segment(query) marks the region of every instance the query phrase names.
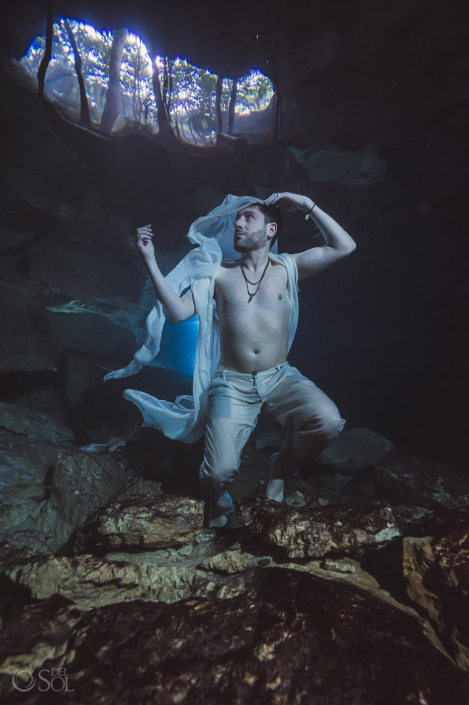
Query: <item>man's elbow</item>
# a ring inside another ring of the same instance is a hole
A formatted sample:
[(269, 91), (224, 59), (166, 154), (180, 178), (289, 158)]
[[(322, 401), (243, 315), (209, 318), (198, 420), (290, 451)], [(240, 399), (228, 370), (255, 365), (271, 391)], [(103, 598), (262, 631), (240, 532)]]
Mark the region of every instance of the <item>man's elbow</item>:
[(357, 246), (355, 241), (351, 238), (350, 237), (350, 241), (344, 248), (344, 256), (346, 256), (354, 252)]
[(167, 319), (169, 319), (172, 324), (176, 324), (180, 323), (183, 319), (176, 312), (170, 311), (165, 307), (164, 308), (164, 313)]

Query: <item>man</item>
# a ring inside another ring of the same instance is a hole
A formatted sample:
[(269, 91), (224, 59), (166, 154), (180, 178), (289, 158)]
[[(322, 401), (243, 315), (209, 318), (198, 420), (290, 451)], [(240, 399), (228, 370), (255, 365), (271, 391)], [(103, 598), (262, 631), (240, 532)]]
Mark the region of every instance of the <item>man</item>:
[[(210, 509), (210, 526), (224, 526), (233, 507), (227, 488), (239, 468), (241, 452), (255, 426), (261, 410), (279, 422), (287, 430), (280, 451), (272, 456), (266, 494), (271, 500), (282, 501), (285, 475), (299, 457), (318, 454), (341, 432), (345, 424), (336, 406), (316, 385), (290, 366), (287, 360), (293, 289), (297, 281), (314, 275), (351, 253), (357, 247), (352, 238), (329, 216), (307, 197), (289, 193), (276, 193), (262, 203), (254, 203), (240, 210), (235, 218), (234, 249), (242, 255), (237, 261), (222, 264), (216, 271), (213, 292), (219, 321), (220, 357), (208, 395), (208, 414), (205, 432), (205, 455), (200, 471), (200, 478)], [(268, 252), (282, 225), (280, 209), (300, 209), (312, 217), (326, 238), (326, 244), (297, 254), (274, 257)], [(145, 261), (159, 299), (173, 323), (179, 323), (195, 315), (197, 309), (192, 289), (181, 297), (170, 287), (157, 267), (154, 255), (151, 226), (138, 229), (137, 247)]]

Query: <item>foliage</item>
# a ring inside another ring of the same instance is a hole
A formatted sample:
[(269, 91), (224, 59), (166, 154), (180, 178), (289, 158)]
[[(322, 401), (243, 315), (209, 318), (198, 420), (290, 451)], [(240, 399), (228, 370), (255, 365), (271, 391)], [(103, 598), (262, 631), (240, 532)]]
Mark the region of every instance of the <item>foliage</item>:
[[(173, 129), (185, 140), (202, 144), (210, 144), (215, 138), (217, 126), (216, 111), (216, 92), (217, 76), (208, 70), (192, 65), (186, 58), (176, 57), (173, 61), (166, 57), (156, 56), (155, 61)], [(158, 130), (157, 111), (152, 79), (154, 65), (145, 45), (137, 34), (128, 32), (121, 67), (122, 108), (115, 130), (129, 122), (137, 122), (154, 131)], [(100, 32), (89, 24), (69, 19), (82, 60), (82, 69), (92, 122), (99, 124), (105, 103), (109, 74), (109, 63), (113, 32), (104, 30)], [(46, 75), (45, 92), (48, 97), (78, 113), (80, 109), (79, 87), (74, 67), (75, 59), (63, 17), (60, 22), (54, 24), (52, 56)], [(272, 82), (258, 70), (253, 70), (250, 74), (240, 79), (237, 86), (236, 114), (245, 114), (267, 108), (273, 95)], [(45, 48), (45, 37), (36, 37), (21, 62), (31, 76), (35, 77)], [(221, 108), (224, 113), (228, 111), (232, 87), (232, 79), (224, 79), (221, 101)], [(225, 128), (228, 120), (225, 114), (224, 119)]]

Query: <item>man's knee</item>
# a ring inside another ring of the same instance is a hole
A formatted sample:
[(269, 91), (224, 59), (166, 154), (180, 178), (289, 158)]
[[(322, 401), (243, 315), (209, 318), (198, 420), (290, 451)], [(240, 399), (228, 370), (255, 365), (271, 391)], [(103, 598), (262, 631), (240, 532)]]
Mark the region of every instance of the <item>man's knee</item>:
[(235, 473), (239, 471), (239, 468), (232, 464), (228, 464), (221, 462), (208, 462), (204, 459), (199, 469), (199, 478), (203, 484), (212, 481), (225, 485), (233, 480)]
[(338, 412), (331, 415), (326, 416), (323, 420), (323, 435), (325, 440), (329, 443), (335, 439), (342, 431), (345, 425), (346, 421), (342, 418)]
[(323, 443), (328, 444), (336, 438), (342, 431), (345, 425), (346, 421), (342, 419), (337, 408), (333, 408), (323, 413), (319, 419), (316, 417), (309, 420), (303, 425), (300, 431), (309, 432), (321, 438)]

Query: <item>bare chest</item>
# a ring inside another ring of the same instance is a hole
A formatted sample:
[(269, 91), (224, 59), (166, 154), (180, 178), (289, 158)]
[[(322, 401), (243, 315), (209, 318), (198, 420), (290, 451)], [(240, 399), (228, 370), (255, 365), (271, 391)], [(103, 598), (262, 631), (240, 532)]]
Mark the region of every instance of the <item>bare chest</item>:
[[(225, 319), (241, 318), (246, 321), (252, 318), (262, 320), (265, 316), (278, 315), (283, 317), (289, 308), (289, 297), (287, 273), (285, 267), (280, 264), (270, 265), (260, 285), (256, 283), (251, 284), (246, 281), (239, 265), (232, 267), (221, 267), (216, 277), (214, 295), (220, 320)], [(259, 282), (260, 276), (254, 277), (246, 273), (247, 278), (252, 282)]]

